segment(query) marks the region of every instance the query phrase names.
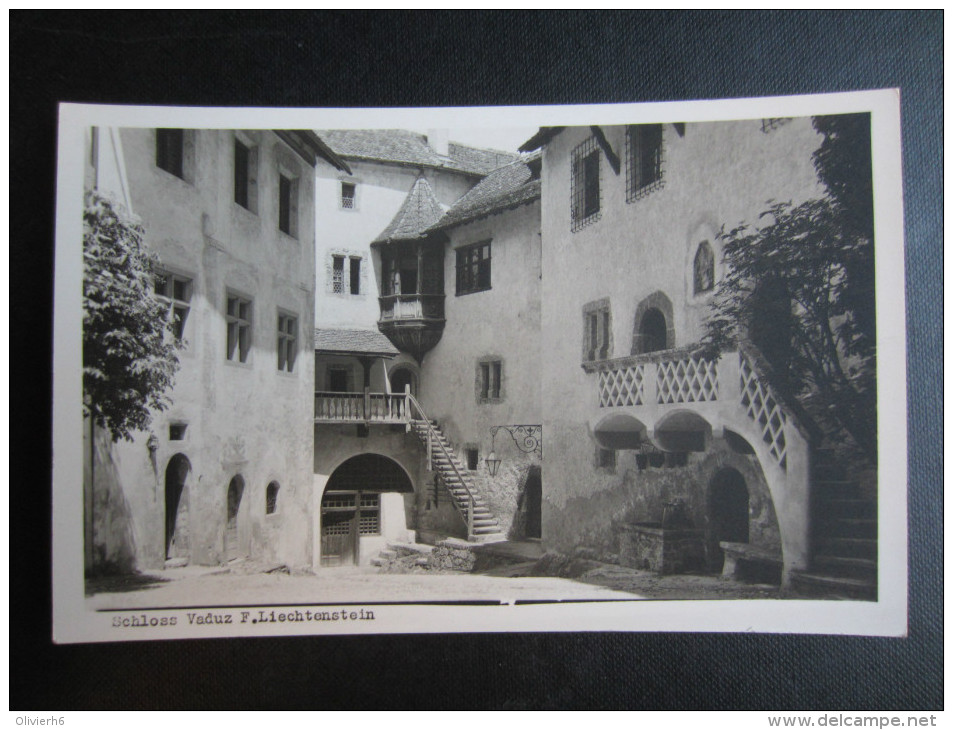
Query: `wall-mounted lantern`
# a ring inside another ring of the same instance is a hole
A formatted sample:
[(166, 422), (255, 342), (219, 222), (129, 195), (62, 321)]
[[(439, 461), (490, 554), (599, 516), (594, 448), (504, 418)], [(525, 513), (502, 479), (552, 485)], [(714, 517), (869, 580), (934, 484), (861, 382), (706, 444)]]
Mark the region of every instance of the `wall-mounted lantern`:
[(513, 439), (518, 449), (523, 453), (537, 453), (540, 459), (542, 459), (541, 425), (500, 425), (491, 428), (492, 445), (490, 454), (485, 461), (491, 477), (495, 477), (497, 473), (502, 460), (495, 455), (495, 436), (500, 429), (507, 431)]

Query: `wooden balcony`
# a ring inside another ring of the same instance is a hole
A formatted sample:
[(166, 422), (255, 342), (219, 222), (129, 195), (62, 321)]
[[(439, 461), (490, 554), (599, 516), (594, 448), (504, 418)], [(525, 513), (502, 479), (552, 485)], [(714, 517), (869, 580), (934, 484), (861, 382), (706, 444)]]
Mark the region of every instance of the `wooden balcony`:
[(379, 298), (381, 312), (378, 327), (400, 351), (411, 353), (420, 362), (424, 354), (434, 347), (440, 339), (445, 326), (444, 309), (444, 294), (421, 294), (414, 293), (383, 296)]
[(389, 394), (385, 393), (373, 393), (368, 390), (363, 392), (353, 393), (327, 392), (316, 392), (314, 404), (314, 422), (320, 424), (368, 424), (372, 423), (391, 424), (406, 424), (409, 418), (407, 397), (406, 393)]

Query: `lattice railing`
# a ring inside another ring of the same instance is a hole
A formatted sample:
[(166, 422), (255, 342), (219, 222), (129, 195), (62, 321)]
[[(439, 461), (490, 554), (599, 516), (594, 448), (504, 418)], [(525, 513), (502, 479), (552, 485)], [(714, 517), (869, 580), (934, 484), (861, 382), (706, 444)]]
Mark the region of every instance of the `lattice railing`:
[(599, 372), (599, 385), (600, 407), (631, 406), (643, 405), (644, 399), (644, 367), (642, 363), (618, 369)]
[(778, 462), (782, 469), (786, 469), (786, 455), (787, 447), (784, 430), (787, 419), (780, 403), (768, 384), (759, 378), (747, 357), (739, 352), (740, 366), (741, 403), (747, 414), (760, 428), (763, 440), (768, 446), (771, 454)]
[(657, 368), (657, 396), (659, 404), (705, 402), (717, 400), (718, 390), (717, 368), (715, 363), (701, 358), (686, 357), (682, 359), (659, 362)]

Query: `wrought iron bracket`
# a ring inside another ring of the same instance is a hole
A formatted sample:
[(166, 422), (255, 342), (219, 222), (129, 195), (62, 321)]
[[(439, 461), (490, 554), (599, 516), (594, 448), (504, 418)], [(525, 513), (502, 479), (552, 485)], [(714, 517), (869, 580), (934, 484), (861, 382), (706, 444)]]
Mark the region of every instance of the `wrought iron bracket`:
[(500, 429), (505, 430), (513, 439), (518, 449), (523, 453), (536, 453), (542, 459), (542, 425), (524, 425), (502, 425), (490, 427), (491, 435), (495, 444), (495, 436)]

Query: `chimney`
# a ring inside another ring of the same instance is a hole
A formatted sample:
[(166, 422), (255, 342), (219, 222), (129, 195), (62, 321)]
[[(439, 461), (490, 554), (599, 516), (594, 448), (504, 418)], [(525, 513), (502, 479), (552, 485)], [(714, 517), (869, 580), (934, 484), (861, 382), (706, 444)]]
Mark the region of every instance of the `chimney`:
[(429, 129), (427, 132), (427, 141), (429, 145), (438, 155), (449, 156), (449, 129)]

